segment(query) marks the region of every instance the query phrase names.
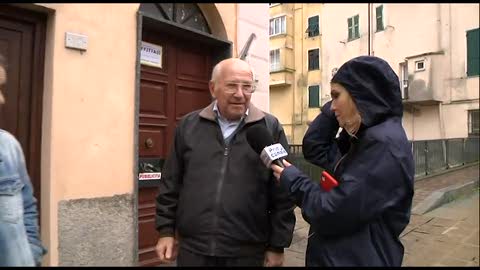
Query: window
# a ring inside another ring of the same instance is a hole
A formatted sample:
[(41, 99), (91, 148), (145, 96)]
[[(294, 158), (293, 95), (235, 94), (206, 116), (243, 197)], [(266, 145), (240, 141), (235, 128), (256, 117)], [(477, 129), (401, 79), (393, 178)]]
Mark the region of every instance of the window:
[(282, 16), (276, 18), (270, 19), (270, 36), (280, 34), (285, 34), (286, 32), (286, 16)]
[(408, 99), (408, 69), (407, 62), (402, 62), (404, 63), (400, 63), (400, 82), (402, 99)]
[(469, 110), (468, 113), (468, 130), (469, 136), (474, 135), (480, 135), (480, 110), (476, 109), (478, 110)]
[(376, 31), (382, 31), (384, 30), (383, 13), (383, 5), (381, 5), (376, 7)]
[(308, 105), (309, 103), (309, 108), (316, 108), (320, 107), (320, 86), (318, 85), (308, 86), (309, 96), (309, 100)]
[(270, 71), (276, 71), (280, 69), (280, 49), (270, 50)]
[(306, 33), (308, 33), (308, 37), (314, 37), (319, 35), (319, 17), (318, 15), (313, 17), (308, 18), (308, 29), (307, 27)]
[(174, 24), (179, 24), (185, 27), (192, 28), (204, 32), (211, 34), (211, 31), (200, 7), (195, 3), (142, 3), (140, 6), (140, 11), (149, 15), (155, 16)]
[(359, 38), (359, 15), (355, 15), (355, 16), (348, 18), (348, 41)]
[(479, 69), (480, 61), (480, 54), (479, 50), (480, 44), (480, 28), (479, 28), (467, 31), (467, 76), (471, 76), (480, 75), (480, 67)]
[(319, 49), (308, 50), (308, 70), (318, 70), (319, 68)]
[(425, 61), (423, 60), (419, 60), (421, 61), (415, 61), (415, 71), (421, 71), (425, 70)]

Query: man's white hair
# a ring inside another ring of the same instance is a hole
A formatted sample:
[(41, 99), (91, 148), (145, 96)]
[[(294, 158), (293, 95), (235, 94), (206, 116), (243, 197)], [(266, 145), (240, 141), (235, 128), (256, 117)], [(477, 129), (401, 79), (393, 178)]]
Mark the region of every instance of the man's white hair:
[[(213, 71), (212, 69), (211, 80), (212, 82), (216, 82), (221, 74), (222, 74), (223, 60), (222, 60), (214, 66)], [(256, 77), (255, 76), (255, 72), (251, 64), (247, 62), (238, 58), (235, 58), (247, 63), (249, 66), (252, 74), (252, 78), (255, 82)]]

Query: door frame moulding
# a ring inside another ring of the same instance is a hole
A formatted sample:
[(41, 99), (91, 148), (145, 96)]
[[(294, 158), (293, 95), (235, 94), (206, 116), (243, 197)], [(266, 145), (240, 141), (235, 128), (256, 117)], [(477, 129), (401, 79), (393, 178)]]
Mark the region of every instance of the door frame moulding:
[(233, 42), (219, 38), (207, 33), (202, 32), (198, 30), (186, 27), (143, 12), (139, 10), (137, 13), (137, 22), (135, 75), (134, 112), (134, 129), (133, 144), (134, 150), (133, 163), (134, 161), (133, 172), (134, 177), (133, 194), (134, 205), (133, 209), (135, 237), (133, 246), (135, 258), (133, 259), (135, 265), (139, 265), (139, 259), (138, 255), (139, 249), (138, 243), (139, 239), (138, 208), (139, 190), (138, 181), (139, 148), (138, 141), (139, 137), (140, 97), (140, 81), (141, 69), (140, 56), (142, 41), (142, 30), (145, 28), (177, 37), (187, 38), (195, 41), (204, 46), (211, 46), (216, 49), (212, 50), (216, 53), (213, 57), (212, 62), (212, 66), (224, 59), (232, 57)]

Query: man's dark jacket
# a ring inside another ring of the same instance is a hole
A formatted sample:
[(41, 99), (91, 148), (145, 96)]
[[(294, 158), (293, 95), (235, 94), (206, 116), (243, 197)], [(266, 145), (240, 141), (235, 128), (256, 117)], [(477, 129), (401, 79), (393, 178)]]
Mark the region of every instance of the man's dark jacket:
[(414, 164), (411, 145), (408, 141), (402, 125), (402, 107), (398, 77), (386, 62), (377, 57), (361, 56), (353, 59), (343, 64), (331, 81), (343, 85), (353, 98), (362, 118), (362, 124), (355, 138), (351, 138), (344, 130), (336, 140), (339, 125), (334, 114), (330, 109), (331, 102), (325, 104), (320, 115), (313, 121), (303, 139), (303, 153), (307, 160), (326, 169), (339, 181), (339, 186), (327, 192), (321, 189), (318, 183), (319, 179), (310, 180), (296, 168), (292, 166), (285, 169), (280, 180), (290, 191), (301, 208), (303, 216), (311, 224), (306, 256), (306, 266), (401, 266), (404, 253), (404, 249), (399, 236), (409, 222), (413, 194)]
[(249, 145), (246, 139), (246, 129), (252, 125), (257, 124), (267, 125), (264, 117), (269, 117), (273, 137), (288, 150), (288, 144), (281, 126), (276, 118), (250, 105), (248, 114), (235, 132), (229, 144), (225, 143), (220, 126), (217, 122), (212, 103), (204, 109), (190, 113), (181, 120), (175, 132), (174, 143), (164, 169), (158, 195), (156, 199), (156, 227), (161, 236), (173, 236), (176, 230), (179, 236), (181, 247), (196, 253), (210, 256), (235, 257), (261, 254), (268, 249), (280, 252), (291, 243), (295, 224), (294, 205), (286, 190), (275, 181), (272, 171), (266, 168), (259, 156)]

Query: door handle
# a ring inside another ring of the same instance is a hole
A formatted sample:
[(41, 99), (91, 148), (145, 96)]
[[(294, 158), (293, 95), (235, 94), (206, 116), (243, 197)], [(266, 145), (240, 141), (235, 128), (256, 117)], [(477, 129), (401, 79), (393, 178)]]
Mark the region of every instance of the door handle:
[(153, 139), (149, 138), (148, 137), (145, 141), (145, 145), (147, 149), (149, 149), (153, 147), (154, 146), (154, 142)]

